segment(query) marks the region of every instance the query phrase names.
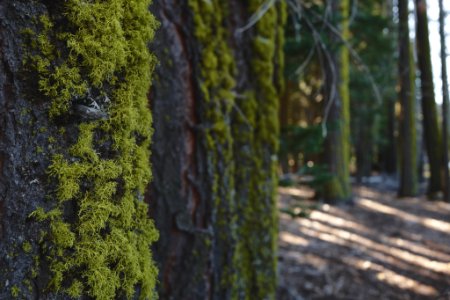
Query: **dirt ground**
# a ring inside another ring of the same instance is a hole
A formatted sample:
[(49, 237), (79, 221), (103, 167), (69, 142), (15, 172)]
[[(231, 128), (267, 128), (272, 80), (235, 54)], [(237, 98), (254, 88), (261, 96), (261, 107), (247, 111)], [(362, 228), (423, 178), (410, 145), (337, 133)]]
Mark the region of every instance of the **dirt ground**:
[[(429, 299), (450, 300), (450, 204), (437, 201), (430, 202), (422, 198), (397, 199), (393, 191), (381, 191), (379, 187), (360, 186), (354, 188), (354, 204), (333, 206), (304, 200), (312, 195), (307, 188), (279, 188), (281, 210), (288, 208), (297, 214), (307, 213), (306, 217), (293, 217), (285, 213), (280, 213), (279, 256), (278, 262), (279, 276), (278, 300), (323, 299)], [(314, 209), (304, 208), (314, 206)]]

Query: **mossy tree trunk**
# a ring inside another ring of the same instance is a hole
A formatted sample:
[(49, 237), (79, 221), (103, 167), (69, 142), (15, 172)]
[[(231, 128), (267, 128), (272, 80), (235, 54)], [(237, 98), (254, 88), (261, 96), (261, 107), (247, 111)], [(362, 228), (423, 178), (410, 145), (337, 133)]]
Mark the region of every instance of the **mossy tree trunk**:
[(149, 161), (150, 156), (151, 118), (146, 95), (150, 85), (154, 59), (147, 47), (153, 36), (157, 23), (148, 10), (149, 0), (130, 1), (118, 0), (98, 1), (70, 0), (63, 3), (44, 1), (3, 1), (0, 5), (0, 56), (0, 116), (2, 132), (0, 139), (0, 222), (0, 299), (56, 299), (85, 298), (106, 299), (139, 297), (144, 298), (155, 298), (156, 271), (150, 249), (158, 234), (147, 215), (148, 207), (143, 201), (143, 194), (151, 176)]
[(250, 30), (236, 33), (239, 28), (244, 27), (251, 16), (262, 3), (258, 0), (245, 5), (240, 1), (208, 1), (190, 0), (181, 5), (171, 0), (157, 0), (151, 9), (162, 22), (152, 47), (160, 61), (150, 99), (154, 115), (155, 133), (153, 147), (154, 182), (148, 195), (160, 237), (154, 248), (156, 260), (160, 270), (159, 297), (167, 299), (272, 299), (275, 294), (275, 249), (277, 224), (275, 198), (275, 157), (277, 149), (278, 127), (277, 101), (283, 85), (279, 74), (283, 67), (281, 51), (284, 3), (272, 7)]
[(443, 5), (443, 0), (439, 0), (439, 8), (440, 12), (439, 17), (439, 27), (441, 47), (441, 70), (443, 102), (442, 107), (443, 149), (444, 182), (443, 186), (444, 196), (444, 201), (450, 202), (450, 177), (448, 165), (449, 160), (448, 153), (448, 111), (449, 93), (448, 88), (447, 61), (446, 39), (445, 32), (445, 18), (446, 14)]
[(350, 4), (349, 0), (342, 0), (338, 1), (333, 1), (333, 18), (339, 29), (341, 37), (337, 37), (333, 32), (330, 40), (334, 41), (331, 55), (332, 59), (328, 68), (327, 84), (329, 85), (326, 103), (326, 114), (328, 114), (327, 125), (327, 135), (325, 143), (325, 161), (328, 165), (333, 178), (325, 185), (324, 196), (325, 200), (330, 202), (341, 201), (348, 201), (351, 197), (351, 191), (349, 170), (350, 150), (350, 108), (349, 85), (349, 54), (348, 50), (341, 39), (348, 40), (350, 34), (349, 29), (349, 16)]
[(400, 162), (400, 183), (398, 193), (400, 197), (416, 196), (418, 191), (417, 164), (416, 120), (415, 78), (415, 64), (409, 36), (408, 13), (408, 0), (398, 0), (399, 24), (399, 76), (400, 90), (399, 94), (401, 109), (399, 121), (399, 126)]
[(430, 170), (430, 176), (427, 194), (432, 197), (437, 193), (442, 191), (442, 141), (439, 127), (437, 111), (435, 100), (433, 80), (431, 60), (427, 12), (426, 0), (416, 0), (416, 39), (418, 60), (421, 80), (421, 99), (423, 118), (424, 135)]

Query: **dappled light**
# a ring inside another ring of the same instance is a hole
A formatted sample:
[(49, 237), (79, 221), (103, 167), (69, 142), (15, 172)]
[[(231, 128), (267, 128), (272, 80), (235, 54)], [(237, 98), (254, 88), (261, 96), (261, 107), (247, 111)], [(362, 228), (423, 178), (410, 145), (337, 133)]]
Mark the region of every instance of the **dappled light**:
[(361, 198), (359, 202), (360, 206), (366, 207), (372, 210), (391, 215), (398, 217), (406, 221), (415, 223), (420, 224), (429, 228), (440, 231), (444, 233), (450, 233), (450, 223), (435, 219), (429, 218), (420, 217), (407, 213), (396, 208), (381, 204), (369, 199), (365, 198)]
[[(354, 204), (337, 206), (322, 204), (305, 218), (292, 218), (286, 214), (281, 215), (279, 266), (281, 281), (280, 294), (283, 299), (295, 299), (294, 294), (309, 298), (328, 296), (358, 299), (446, 299), (450, 280), (450, 251), (449, 224), (445, 219), (445, 214), (450, 215), (450, 208), (446, 203), (433, 202), (441, 208), (438, 212), (430, 208), (429, 203), (413, 198), (399, 200), (388, 192), (382, 192), (366, 187), (355, 188)], [(308, 188), (297, 188), (298, 192), (292, 190), (280, 189), (280, 206), (291, 205), (297, 196), (307, 194)], [(303, 285), (294, 284), (294, 281), (305, 281)]]

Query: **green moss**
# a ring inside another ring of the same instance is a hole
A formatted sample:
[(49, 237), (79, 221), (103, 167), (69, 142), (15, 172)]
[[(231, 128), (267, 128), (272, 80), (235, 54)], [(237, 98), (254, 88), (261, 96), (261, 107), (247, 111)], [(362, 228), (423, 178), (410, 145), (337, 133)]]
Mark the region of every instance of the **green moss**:
[[(41, 31), (36, 36), (30, 61), (39, 75), (39, 89), (51, 103), (49, 114), (50, 118), (67, 114), (73, 101), (86, 97), (92, 92), (109, 98), (107, 120), (80, 122), (77, 141), (67, 149), (61, 149), (59, 154), (53, 156), (48, 172), (51, 179), (57, 182), (55, 192), (50, 195), (55, 206), (48, 211), (38, 207), (30, 216), (41, 222), (48, 222), (49, 230), (43, 238), (42, 243), (53, 276), (49, 283), (49, 290), (65, 293), (74, 298), (85, 296), (101, 299), (113, 299), (122, 294), (131, 299), (138, 287), (141, 299), (153, 299), (157, 272), (151, 256), (150, 245), (158, 238), (158, 234), (147, 214), (147, 205), (140, 200), (151, 177), (149, 158), (149, 150), (152, 122), (146, 96), (151, 80), (151, 72), (156, 59), (148, 52), (147, 44), (153, 37), (157, 22), (148, 11), (149, 1), (145, 0), (132, 1), (120, 0), (99, 1), (69, 0), (64, 5), (65, 26), (53, 26), (53, 17), (44, 15), (39, 18)], [(75, 209), (75, 219), (64, 216), (67, 209)], [(65, 136), (65, 128), (61, 126), (58, 130), (61, 136)], [(101, 154), (98, 149), (106, 147), (108, 154)]]
[[(276, 253), (277, 231), (277, 212), (275, 200), (276, 188), (276, 154), (278, 150), (278, 95), (282, 92), (284, 83), (281, 77), (284, 62), (282, 53), (283, 33), (283, 25), (286, 20), (285, 3), (279, 2), (267, 11), (251, 30), (254, 37), (251, 43), (252, 49), (251, 74), (254, 79), (252, 90), (248, 90), (243, 98), (238, 100), (237, 104), (241, 111), (243, 116), (236, 114), (233, 122), (235, 141), (235, 156), (240, 165), (236, 173), (237, 204), (239, 213), (238, 239), (235, 261), (239, 269), (235, 279), (240, 286), (240, 293), (232, 295), (234, 299), (274, 299), (276, 288)], [(262, 3), (257, 0), (249, 1), (250, 13), (256, 11)], [(278, 70), (274, 69), (277, 64)]]
[(32, 251), (32, 246), (30, 242), (26, 241), (22, 244), (22, 250), (23, 248), (24, 252), (29, 253)]
[(11, 292), (11, 296), (14, 298), (18, 298), (20, 294), (20, 290), (15, 284), (13, 287), (12, 285)]
[(33, 287), (30, 280), (29, 279), (25, 279), (23, 282), (23, 284), (27, 289), (30, 293), (31, 292), (33, 291)]
[[(234, 223), (233, 216), (235, 212), (234, 193), (234, 186), (233, 139), (231, 134), (230, 117), (231, 110), (234, 103), (234, 96), (232, 91), (235, 86), (234, 74), (235, 66), (231, 50), (227, 43), (228, 35), (223, 25), (227, 4), (218, 0), (207, 1), (199, 0), (189, 0), (188, 4), (192, 12), (195, 31), (194, 35), (200, 47), (201, 63), (197, 72), (199, 79), (198, 85), (200, 93), (197, 100), (202, 108), (200, 116), (202, 125), (206, 123), (203, 140), (207, 155), (207, 164), (210, 192), (210, 197), (212, 201), (212, 219), (214, 219), (214, 230), (218, 233), (213, 242), (215, 247), (221, 249), (221, 254), (214, 258), (220, 266), (231, 265), (234, 252)], [(215, 286), (215, 294), (219, 295), (235, 288), (230, 276), (225, 272), (220, 272), (216, 278), (219, 284)], [(211, 248), (210, 242), (206, 242), (204, 247)]]
[[(337, 57), (339, 81), (338, 86), (339, 96), (336, 101), (340, 102), (336, 107), (338, 113), (339, 119), (330, 126), (337, 125), (333, 130), (334, 132), (330, 134), (328, 138), (331, 139), (331, 135), (334, 135), (332, 149), (328, 150), (333, 152), (334, 159), (328, 162), (333, 172), (333, 178), (325, 185), (324, 196), (328, 201), (347, 201), (351, 196), (350, 174), (349, 170), (350, 158), (350, 109), (349, 74), (350, 70), (349, 57), (349, 51), (342, 42), (336, 50)], [(335, 13), (339, 15), (339, 26), (342, 37), (345, 41), (350, 39), (349, 23), (350, 0), (341, 0), (339, 11)]]

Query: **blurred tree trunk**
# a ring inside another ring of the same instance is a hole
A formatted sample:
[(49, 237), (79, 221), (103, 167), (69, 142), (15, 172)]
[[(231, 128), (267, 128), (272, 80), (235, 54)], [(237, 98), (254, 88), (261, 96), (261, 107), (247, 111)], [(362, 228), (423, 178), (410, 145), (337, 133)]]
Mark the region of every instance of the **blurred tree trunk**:
[(398, 193), (400, 197), (416, 196), (418, 191), (417, 172), (417, 153), (416, 130), (416, 111), (415, 106), (416, 102), (415, 95), (415, 64), (409, 36), (408, 13), (408, 0), (398, 0), (399, 24), (399, 67), (400, 89), (399, 95), (401, 107), (399, 122), (400, 162), (400, 183)]
[(430, 178), (427, 193), (430, 197), (433, 197), (442, 190), (442, 142), (439, 127), (437, 110), (435, 100), (431, 61), (428, 24), (426, 0), (416, 0), (416, 14), (417, 18), (416, 27), (416, 35), (417, 51), (421, 82), (421, 90), (424, 134), (425, 138), (427, 154), (430, 167)]
[(446, 43), (445, 28), (445, 16), (446, 14), (443, 5), (443, 0), (439, 0), (439, 7), (440, 11), (439, 18), (439, 27), (441, 47), (441, 67), (443, 102), (442, 107), (443, 149), (444, 182), (443, 186), (444, 196), (444, 201), (450, 202), (450, 177), (448, 165), (449, 158), (448, 157), (448, 109), (449, 95), (448, 86), (447, 63)]
[[(331, 40), (334, 41), (333, 45), (340, 45), (333, 49), (332, 57), (332, 61), (328, 67), (328, 86), (329, 84), (326, 106), (329, 113), (327, 123), (328, 133), (325, 143), (325, 162), (328, 166), (333, 177), (325, 186), (324, 195), (325, 200), (330, 202), (341, 201), (346, 201), (350, 199), (352, 194), (351, 190), (349, 172), (350, 146), (350, 109), (349, 86), (349, 55), (348, 50), (341, 40), (341, 38), (347, 41), (350, 35), (349, 30), (349, 20), (350, 0), (332, 1), (332, 10), (335, 15), (333, 17), (342, 37), (338, 37), (333, 33), (331, 33)], [(332, 77), (335, 82), (330, 82)]]
[[(387, 121), (387, 127), (385, 132), (385, 136), (387, 141), (381, 152), (381, 160), (383, 163), (383, 168), (386, 173), (391, 175), (397, 173), (397, 153), (396, 130), (397, 130), (396, 126), (397, 120), (395, 111), (395, 107), (397, 102), (397, 97), (393, 97), (385, 100), (385, 110)], [(392, 0), (386, 0), (385, 3), (384, 15), (388, 18), (393, 22), (393, 7), (394, 5)]]
[(153, 183), (147, 197), (161, 237), (154, 247), (155, 257), (160, 270), (159, 294), (162, 299), (273, 299), (275, 295), (276, 271), (276, 241), (277, 221), (275, 200), (276, 186), (276, 155), (278, 147), (278, 99), (282, 92), (283, 45), (284, 4), (278, 3), (271, 8), (254, 24), (242, 32), (252, 14), (261, 6), (260, 1), (250, 1), (246, 4), (236, 0), (225, 2), (216, 0), (210, 1), (190, 0), (180, 5), (172, 0), (156, 0), (151, 9), (161, 21), (161, 27), (152, 46), (160, 61), (150, 99), (153, 110), (155, 132), (152, 162), (155, 170)]
[(396, 144), (397, 146), (396, 137), (396, 124), (395, 126), (397, 120), (395, 111), (396, 99), (388, 99), (385, 104), (387, 116), (387, 125), (385, 133), (386, 133), (386, 145), (383, 146), (380, 155), (380, 160), (383, 165), (383, 171), (391, 175), (395, 174), (397, 171), (397, 151)]

